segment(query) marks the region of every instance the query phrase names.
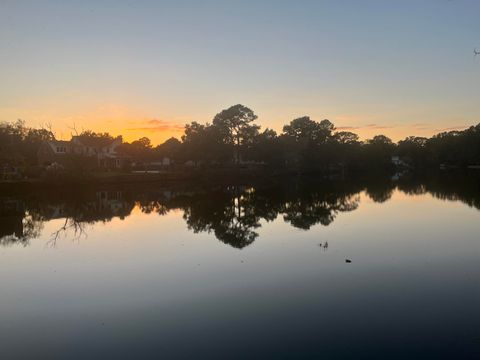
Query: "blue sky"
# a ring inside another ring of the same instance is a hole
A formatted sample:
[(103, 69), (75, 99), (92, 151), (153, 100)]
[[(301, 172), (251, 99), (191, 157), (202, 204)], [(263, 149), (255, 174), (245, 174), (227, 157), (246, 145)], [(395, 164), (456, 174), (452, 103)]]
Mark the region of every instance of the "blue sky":
[(259, 115), (259, 124), (280, 130), (282, 125), (299, 116), (308, 115), (317, 120), (328, 118), (340, 128), (351, 129), (366, 138), (380, 132), (398, 139), (410, 134), (429, 135), (445, 129), (466, 126), (480, 122), (480, 56), (474, 59), (473, 48), (480, 48), (480, 2), (471, 0), (273, 1), (20, 1), (1, 0), (0, 8), (0, 122), (22, 118), (33, 126), (51, 122), (59, 137), (67, 137), (71, 125), (126, 134), (130, 138), (146, 135), (159, 142), (171, 135), (180, 136), (182, 123), (193, 121), (207, 122), (221, 109), (237, 103), (248, 105)]

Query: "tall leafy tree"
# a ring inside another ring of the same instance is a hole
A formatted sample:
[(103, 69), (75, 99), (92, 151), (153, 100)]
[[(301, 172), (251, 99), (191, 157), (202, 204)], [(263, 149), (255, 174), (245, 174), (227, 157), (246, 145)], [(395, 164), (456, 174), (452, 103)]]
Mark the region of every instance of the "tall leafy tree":
[(199, 162), (210, 163), (222, 162), (231, 155), (231, 145), (225, 143), (225, 133), (224, 129), (210, 124), (202, 125), (195, 121), (185, 126), (185, 132), (182, 138), (182, 156), (186, 160), (191, 160), (197, 163)]
[(292, 138), (299, 142), (302, 141), (307, 141), (316, 144), (326, 143), (330, 139), (335, 128), (333, 124), (328, 120), (322, 120), (321, 122), (317, 122), (311, 119), (307, 116), (297, 118), (291, 121), (290, 124), (284, 126), (283, 131), (284, 135)]
[(215, 116), (213, 120), (213, 126), (217, 127), (224, 134), (226, 143), (234, 144), (234, 154), (236, 163), (240, 162), (242, 149), (247, 147), (253, 143), (253, 140), (257, 134), (260, 127), (252, 123), (258, 118), (251, 109), (241, 104), (238, 104), (222, 111)]

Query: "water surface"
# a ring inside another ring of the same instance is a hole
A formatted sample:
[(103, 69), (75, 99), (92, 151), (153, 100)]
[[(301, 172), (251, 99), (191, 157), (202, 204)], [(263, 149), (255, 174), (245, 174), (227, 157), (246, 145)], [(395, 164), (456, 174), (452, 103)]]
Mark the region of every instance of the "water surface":
[(0, 342), (1, 358), (84, 358), (101, 357), (124, 358), (257, 358), (294, 359), (303, 358), (476, 358), (480, 353), (480, 212), (480, 187), (476, 178), (461, 179), (446, 178), (423, 180), (320, 181), (300, 179), (257, 185), (229, 185), (205, 187), (132, 186), (2, 192), (0, 196)]

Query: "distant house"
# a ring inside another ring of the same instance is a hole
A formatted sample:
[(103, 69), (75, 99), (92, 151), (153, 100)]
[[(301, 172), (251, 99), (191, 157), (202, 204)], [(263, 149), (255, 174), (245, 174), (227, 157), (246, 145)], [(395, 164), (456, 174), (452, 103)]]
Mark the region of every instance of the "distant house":
[(161, 167), (159, 168), (166, 167), (170, 167), (168, 166), (172, 165), (172, 160), (168, 157), (163, 157), (161, 160), (149, 162), (147, 165), (155, 167)]
[(132, 166), (138, 170), (158, 170), (167, 169), (171, 167), (174, 163), (172, 159), (164, 156), (160, 159), (153, 161), (148, 161), (136, 162), (132, 163)]
[(63, 164), (65, 163), (66, 155), (72, 153), (72, 145), (70, 141), (65, 141), (53, 140), (51, 141), (45, 141), (40, 147), (37, 153), (39, 164), (44, 165), (49, 165), (54, 163)]
[(69, 156), (74, 155), (84, 156), (90, 160), (95, 167), (104, 168), (122, 168), (127, 158), (117, 153), (118, 146), (122, 144), (122, 137), (120, 136), (114, 139), (96, 137), (80, 136), (73, 136), (70, 141), (55, 140), (49, 141), (45, 141), (40, 148), (38, 152), (38, 160), (41, 165), (46, 165), (55, 163), (63, 165), (67, 165)]
[(396, 166), (404, 166), (407, 164), (400, 158), (401, 157), (396, 155), (391, 157), (391, 163)]
[(112, 140), (104, 138), (99, 138), (80, 136), (74, 136), (71, 141), (77, 154), (95, 157), (97, 158), (97, 166), (104, 168), (119, 168), (123, 166), (126, 159), (125, 157), (118, 154), (116, 150), (122, 143), (122, 137), (120, 136)]

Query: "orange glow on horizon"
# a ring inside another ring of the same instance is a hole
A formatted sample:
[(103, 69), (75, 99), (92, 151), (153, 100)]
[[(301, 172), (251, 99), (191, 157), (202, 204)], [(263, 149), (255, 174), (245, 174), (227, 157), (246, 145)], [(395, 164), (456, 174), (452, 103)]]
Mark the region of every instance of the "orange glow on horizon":
[[(202, 123), (211, 122), (216, 110), (202, 109), (198, 115), (191, 115), (177, 116), (174, 109), (165, 108), (163, 117), (151, 116), (159, 111), (151, 111), (147, 112), (136, 108), (115, 104), (103, 104), (89, 109), (76, 109), (56, 107), (40, 108), (35, 110), (19, 108), (0, 108), (0, 121), (13, 121), (17, 119), (24, 119), (28, 126), (39, 127), (50, 124), (57, 138), (67, 140), (77, 131), (88, 130), (99, 132), (107, 132), (114, 136), (122, 135), (124, 140), (130, 142), (143, 137), (148, 137), (154, 146), (162, 143), (170, 137), (174, 137), (180, 140), (183, 134), (185, 124), (195, 121)], [(311, 118), (317, 121), (327, 118), (334, 123), (338, 131), (350, 131), (358, 134), (361, 140), (369, 139), (376, 135), (382, 134), (388, 136), (395, 142), (403, 139), (408, 136), (419, 136), (430, 137), (440, 132), (454, 130), (462, 130), (475, 123), (464, 125), (465, 119), (449, 119), (439, 122), (426, 121), (413, 123), (389, 122), (382, 121), (380, 114), (376, 116), (359, 116), (339, 114), (332, 114), (326, 117), (312, 111)], [(280, 134), (284, 125), (293, 119), (304, 114), (296, 114), (299, 109), (289, 109), (285, 113), (279, 114), (269, 111), (260, 114), (256, 124), (261, 125), (261, 131), (267, 127), (273, 129)]]

